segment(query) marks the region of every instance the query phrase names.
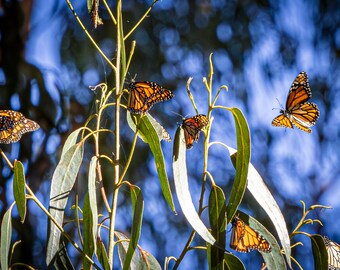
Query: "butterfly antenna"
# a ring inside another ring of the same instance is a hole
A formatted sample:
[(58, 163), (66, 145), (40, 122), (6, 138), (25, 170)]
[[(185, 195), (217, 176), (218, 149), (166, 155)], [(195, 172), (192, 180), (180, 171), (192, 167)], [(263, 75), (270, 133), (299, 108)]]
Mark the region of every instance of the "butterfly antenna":
[(279, 104), (281, 108), (272, 108), (272, 110), (283, 110), (284, 109), (282, 105), (279, 101), (277, 97), (276, 99)]
[(182, 117), (184, 116), (176, 112), (172, 111), (170, 112), (179, 116), (183, 119), (186, 117)]

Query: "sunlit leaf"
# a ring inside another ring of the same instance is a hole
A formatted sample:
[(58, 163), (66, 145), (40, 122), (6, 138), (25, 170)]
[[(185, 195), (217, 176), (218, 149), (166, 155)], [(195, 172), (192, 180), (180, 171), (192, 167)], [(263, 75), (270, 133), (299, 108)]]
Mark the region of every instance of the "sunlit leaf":
[[(285, 254), (288, 265), (291, 265), (290, 253), (291, 254), (290, 240), (285, 220), (281, 211), (277, 203), (267, 187), (265, 183), (260, 175), (250, 162), (248, 170), (248, 182), (247, 187), (255, 199), (268, 215), (272, 222), (276, 230), (279, 237), (281, 243), (285, 251)], [(232, 160), (236, 160), (236, 149), (231, 147), (227, 146), (229, 153), (231, 156)]]
[(14, 204), (14, 202), (5, 213), (2, 220), (1, 227), (1, 231), (0, 248), (1, 252), (0, 265), (0, 269), (9, 269), (8, 264), (9, 266), (9, 261), (8, 263), (12, 234), (12, 211)]
[(89, 168), (88, 186), (89, 202), (92, 220), (92, 234), (94, 246), (94, 252), (96, 252), (96, 239), (98, 220), (98, 212), (97, 201), (97, 197), (96, 190), (97, 192), (96, 183), (96, 173), (97, 157), (93, 156), (91, 160)]
[(329, 269), (328, 262), (328, 254), (326, 248), (325, 243), (322, 236), (320, 235), (315, 234), (310, 237), (311, 242), (312, 246), (313, 255), (314, 259), (314, 269), (323, 270), (327, 270)]
[[(68, 197), (71, 190), (74, 184), (83, 158), (84, 144), (81, 142), (70, 147), (68, 151), (63, 155), (53, 175), (51, 183), (50, 204), (49, 210), (52, 216), (60, 226), (63, 224), (64, 210), (67, 203)], [(49, 224), (49, 238), (47, 248), (46, 262), (48, 266), (54, 257), (57, 253), (59, 248), (59, 243), (61, 232), (54, 223), (50, 221)]]
[(62, 152), (60, 159), (63, 159), (63, 157), (70, 148), (76, 144), (79, 133), (83, 130), (82, 128), (78, 128), (78, 129), (72, 132), (67, 138), (65, 142), (63, 147)]
[(14, 197), (17, 207), (19, 215), (21, 219), (22, 224), (23, 223), (25, 219), (27, 206), (26, 203), (26, 198), (25, 181), (25, 177), (23, 164), (19, 161), (15, 160), (14, 165), (14, 172), (13, 187)]
[(184, 133), (182, 128), (178, 128), (176, 132), (174, 143), (173, 158), (173, 168), (174, 182), (177, 196), (179, 203), (184, 215), (195, 231), (209, 244), (214, 245), (216, 241), (202, 221), (198, 215), (194, 206), (189, 189), (188, 183), (188, 179), (186, 163), (186, 147), (184, 139)]

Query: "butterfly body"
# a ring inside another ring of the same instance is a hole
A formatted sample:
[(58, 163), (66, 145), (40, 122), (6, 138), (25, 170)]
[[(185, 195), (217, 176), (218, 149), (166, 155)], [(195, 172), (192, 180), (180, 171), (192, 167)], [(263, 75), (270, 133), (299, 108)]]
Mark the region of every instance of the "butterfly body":
[(134, 82), (130, 83), (129, 90), (130, 93), (127, 107), (130, 112), (135, 114), (139, 114), (148, 112), (154, 104), (163, 101), (168, 100), (174, 97), (174, 94), (169, 90), (165, 88), (154, 82), (144, 81), (139, 82)]
[(199, 133), (201, 129), (208, 125), (209, 121), (206, 115), (200, 114), (197, 115), (189, 118), (185, 118), (182, 123), (182, 127), (184, 131), (184, 135), (187, 149), (191, 149), (194, 141), (197, 142), (199, 138)]
[(320, 112), (316, 104), (311, 102), (306, 102), (311, 98), (312, 94), (309, 84), (307, 75), (305, 72), (301, 72), (296, 78), (293, 83), (288, 94), (286, 105), (285, 109), (280, 110), (280, 114), (272, 121), (272, 125), (282, 127), (293, 128), (293, 125), (306, 132), (311, 134), (311, 127), (315, 124), (319, 117)]
[(8, 144), (16, 142), (20, 140), (21, 136), (25, 133), (33, 131), (39, 129), (39, 125), (35, 122), (31, 120), (24, 117), (20, 112), (9, 110), (0, 110), (0, 143), (4, 144)]
[(328, 269), (331, 270), (340, 270), (340, 245), (337, 243), (329, 239), (329, 238), (325, 236), (323, 237), (326, 248), (328, 255)]
[(256, 249), (262, 252), (270, 252), (271, 250), (270, 244), (267, 241), (262, 235), (250, 227), (251, 226), (246, 225), (244, 221), (237, 217), (235, 217), (232, 222), (232, 232), (230, 244), (231, 248), (239, 252), (247, 253), (252, 250)]

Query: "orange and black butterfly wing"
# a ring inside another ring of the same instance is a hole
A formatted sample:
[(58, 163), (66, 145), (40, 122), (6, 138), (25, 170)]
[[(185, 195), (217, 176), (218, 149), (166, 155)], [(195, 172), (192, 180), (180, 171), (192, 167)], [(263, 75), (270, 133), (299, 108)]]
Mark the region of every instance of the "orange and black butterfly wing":
[(327, 269), (336, 270), (340, 270), (340, 245), (337, 243), (333, 241), (332, 241), (327, 237), (323, 237), (328, 255), (328, 264), (329, 268)]
[(141, 113), (144, 105), (147, 101), (149, 97), (153, 94), (153, 90), (154, 91), (152, 87), (149, 87), (149, 83), (147, 82), (134, 82), (130, 84), (129, 91), (130, 91), (128, 103), (128, 108), (130, 112), (135, 113)]
[(194, 116), (193, 117), (184, 119), (182, 125), (184, 131), (184, 135), (186, 144), (186, 148), (188, 149), (192, 148), (193, 142), (197, 142), (199, 138), (199, 133), (203, 127), (204, 127), (209, 123), (208, 119), (205, 115), (201, 114)]
[(39, 129), (39, 125), (35, 122), (26, 118), (20, 113), (15, 111), (7, 110), (0, 110), (0, 143), (7, 144), (13, 143), (18, 141), (24, 133), (30, 132)]
[(305, 102), (309, 99), (311, 98), (312, 94), (309, 84), (307, 75), (303, 70), (302, 72), (298, 74), (298, 75), (293, 82), (289, 91), (288, 96), (286, 102), (286, 110), (289, 111), (293, 109), (296, 106)]
[(155, 103), (170, 99), (175, 95), (170, 90), (166, 89), (154, 82), (143, 81), (145, 82), (135, 82), (131, 83), (129, 89), (130, 93), (128, 103), (128, 110), (133, 113), (138, 114), (142, 113), (146, 113)]
[(316, 104), (309, 102), (307, 102), (300, 105), (295, 109), (291, 111), (291, 120), (294, 125), (300, 129), (306, 132), (311, 133), (311, 129), (309, 127), (314, 126), (319, 117), (320, 113), (320, 112)]
[(301, 72), (295, 79), (291, 87), (287, 98), (285, 110), (281, 110), (281, 114), (275, 118), (272, 122), (272, 126), (281, 126), (291, 128), (293, 128), (293, 125), (306, 132), (311, 133), (310, 127), (314, 125), (319, 118), (320, 112), (316, 104), (306, 101), (311, 98), (312, 94), (309, 84), (307, 75), (305, 72)]
[(162, 87), (161, 90), (158, 91), (154, 93), (151, 97), (147, 99), (147, 101), (144, 105), (142, 109), (142, 111), (147, 111), (156, 103), (163, 101), (168, 100), (174, 97), (174, 94), (169, 90)]
[(268, 242), (261, 234), (257, 232), (253, 229), (247, 225), (245, 225), (245, 234), (241, 241), (242, 241), (244, 246), (248, 247), (251, 249), (255, 249), (264, 252), (270, 252), (271, 250), (270, 244)]
[(275, 118), (273, 119), (272, 124), (274, 126), (284, 127), (293, 128), (292, 122), (290, 120), (284, 112), (283, 113), (279, 115)]
[(271, 250), (270, 244), (268, 242), (262, 235), (243, 222), (240, 218), (236, 217), (232, 222), (233, 226), (231, 242), (230, 247), (240, 252), (248, 252), (252, 249), (258, 250), (262, 252), (270, 252)]

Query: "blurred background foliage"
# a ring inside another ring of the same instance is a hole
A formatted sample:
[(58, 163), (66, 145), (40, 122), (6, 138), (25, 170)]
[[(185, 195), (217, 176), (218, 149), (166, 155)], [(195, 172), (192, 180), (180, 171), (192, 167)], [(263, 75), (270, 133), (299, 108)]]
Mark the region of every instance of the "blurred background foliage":
[[(312, 204), (332, 205), (333, 210), (314, 212), (314, 217), (323, 221), (324, 227), (314, 224), (305, 229), (310, 233), (321, 233), (340, 243), (336, 217), (340, 217), (340, 203), (338, 196), (340, 189), (340, 116), (340, 71), (339, 67), (340, 37), (340, 0), (319, 1), (297, 0), (280, 1), (260, 0), (256, 1), (218, 0), (162, 0), (155, 5), (150, 14), (127, 41), (127, 52), (133, 39), (137, 45), (127, 80), (151, 80), (175, 91), (175, 99), (155, 106), (150, 113), (164, 125), (173, 136), (181, 118), (176, 113), (186, 116), (195, 114), (184, 88), (189, 76), (193, 77), (191, 88), (201, 114), (206, 112), (206, 95), (202, 79), (209, 71), (208, 56), (213, 53), (215, 90), (224, 83), (230, 89), (219, 101), (227, 106), (240, 108), (246, 116), (250, 128), (252, 141), (252, 162), (261, 174), (279, 204), (284, 214), (290, 233), (302, 215), (300, 200), (304, 200), (308, 206)], [(83, 125), (88, 116), (95, 112), (96, 93), (89, 90), (89, 86), (104, 82), (113, 87), (114, 78), (112, 71), (85, 36), (64, 0), (30, 0), (22, 1), (8, 0), (0, 2), (0, 65), (0, 108), (20, 110), (23, 114), (39, 123), (41, 130), (30, 135), (25, 135), (19, 144), (1, 146), (11, 159), (19, 159), (25, 163), (29, 184), (47, 207), (51, 175), (56, 165), (63, 143), (71, 131)], [(141, 187), (145, 200), (145, 211), (140, 245), (158, 258), (162, 266), (165, 256), (178, 256), (191, 230), (182, 214), (174, 215), (162, 197), (153, 160), (148, 146), (139, 141), (127, 179)], [(284, 105), (289, 88), (295, 77), (302, 70), (307, 72), (313, 94), (312, 101), (318, 104), (322, 115), (310, 135), (296, 129), (289, 130), (271, 127), (271, 121), (279, 112), (277, 99)], [(15, 253), (15, 260), (28, 263), (40, 269), (45, 268), (46, 227), (47, 219), (34, 205), (29, 205), (29, 213), (23, 227), (18, 218), (14, 220), (15, 238), (23, 240)], [(90, 33), (110, 59), (115, 59), (115, 29), (103, 5), (98, 8), (104, 24), (95, 29), (88, 14), (86, 1), (74, 1), (75, 9)], [(210, 156), (209, 169), (227, 195), (235, 172), (226, 152), (216, 147)], [(212, 140), (218, 140), (235, 147), (235, 131), (229, 114), (219, 112), (214, 114)], [(202, 145), (196, 144), (187, 154), (190, 187), (193, 198), (198, 204)], [(134, 26), (152, 2), (139, 0), (123, 0), (123, 20), (126, 33)], [(0, 208), (2, 217), (12, 200), (11, 185), (12, 174), (1, 159)], [(122, 232), (130, 231), (131, 215), (127, 192), (121, 195), (116, 228)], [(313, 264), (310, 242), (306, 237), (296, 237), (293, 241), (302, 241), (304, 245), (293, 249), (293, 254), (305, 269), (311, 269)], [(272, 226), (250, 194), (246, 194), (242, 209), (262, 222), (274, 233)], [(183, 261), (182, 269), (202, 269), (206, 264), (206, 253), (192, 250)], [(257, 251), (249, 254), (237, 254), (249, 269), (260, 269), (261, 259)], [(122, 164), (125, 160), (133, 133), (123, 120), (122, 133)], [(171, 182), (171, 165), (172, 143), (163, 143), (163, 149)], [(111, 154), (114, 141), (109, 137), (102, 141), (102, 149)], [(113, 115), (109, 109), (103, 126), (112, 127)], [(112, 170), (103, 171), (106, 185), (112, 184)], [(81, 187), (88, 164), (84, 164), (84, 170), (77, 179)], [(115, 7), (115, 1), (108, 1), (111, 8)], [(93, 154), (89, 148), (88, 159)], [(69, 224), (69, 231), (76, 229)], [(74, 261), (79, 260), (74, 252)]]

